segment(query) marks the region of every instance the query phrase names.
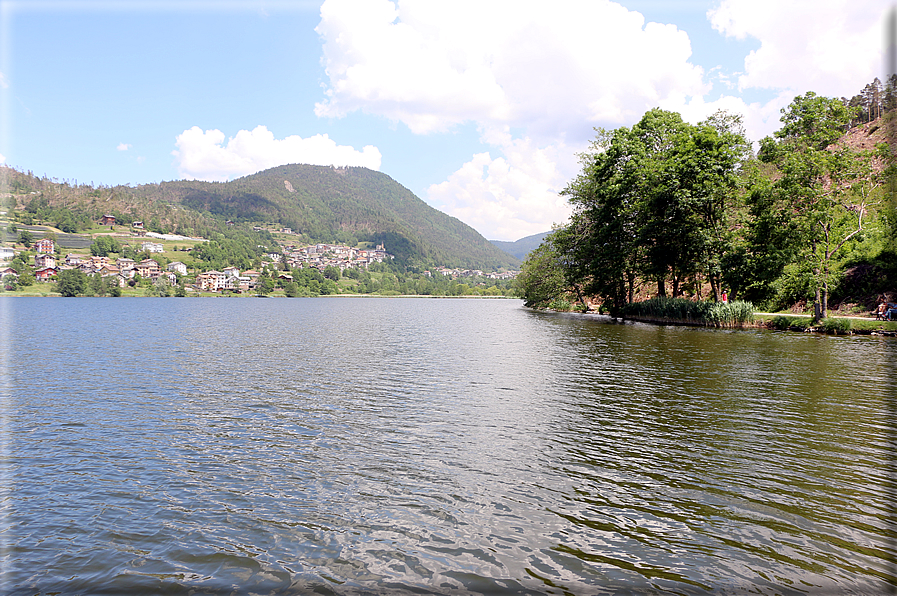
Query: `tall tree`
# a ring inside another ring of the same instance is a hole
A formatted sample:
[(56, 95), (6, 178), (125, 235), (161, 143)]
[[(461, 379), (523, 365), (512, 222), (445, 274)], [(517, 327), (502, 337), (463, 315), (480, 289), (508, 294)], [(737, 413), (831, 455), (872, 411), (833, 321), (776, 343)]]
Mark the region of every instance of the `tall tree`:
[(69, 270), (64, 270), (59, 273), (56, 286), (57, 291), (64, 297), (74, 297), (83, 294), (87, 288), (88, 279), (85, 273), (78, 269), (73, 269)]
[(782, 113), (783, 127), (775, 133), (776, 141), (764, 138), (761, 158), (778, 166), (779, 176), (770, 189), (773, 199), (768, 206), (785, 203), (791, 206), (791, 230), (800, 234), (797, 240), (802, 257), (810, 263), (814, 298), (814, 317), (817, 321), (827, 316), (828, 302), (834, 258), (848, 242), (862, 232), (877, 183), (874, 179), (869, 156), (832, 145), (842, 134), (855, 113), (840, 100), (823, 97), (809, 92), (796, 98)]
[(632, 300), (636, 279), (656, 281), (659, 295), (666, 295), (666, 280), (671, 279), (673, 296), (680, 294), (683, 281), (703, 275), (710, 280), (715, 294), (719, 293), (722, 258), (729, 241), (726, 207), (737, 187), (737, 169), (749, 153), (738, 118), (721, 112), (700, 125), (686, 124), (677, 113), (655, 109), (650, 111), (633, 127), (599, 132), (590, 152), (581, 156), (583, 172), (563, 191), (575, 208), (571, 224), (553, 237), (565, 257), (564, 262), (571, 287), (579, 282), (587, 293), (598, 295), (612, 312), (620, 311), (625, 303)]

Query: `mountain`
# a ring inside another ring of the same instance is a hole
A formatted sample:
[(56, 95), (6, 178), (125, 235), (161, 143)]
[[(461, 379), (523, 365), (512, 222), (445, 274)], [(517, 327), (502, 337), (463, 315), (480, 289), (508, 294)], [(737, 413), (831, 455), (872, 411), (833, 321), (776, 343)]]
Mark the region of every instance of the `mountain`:
[(543, 239), (551, 232), (545, 232), (528, 236), (513, 242), (492, 240), (490, 242), (497, 247), (517, 259), (524, 260), (527, 254), (539, 246)]
[(334, 167), (295, 164), (277, 167), (225, 183), (185, 181), (163, 183), (160, 187), (168, 201), (174, 197), (183, 207), (223, 217), (236, 222), (275, 222), (314, 242), (348, 242), (367, 241), (384, 244), (388, 251), (402, 261), (430, 262), (449, 266), (482, 269), (516, 268), (520, 263), (495, 247), (468, 225), (429, 206), (410, 191), (385, 174), (362, 167)]
[(430, 206), (386, 174), (361, 167), (335, 167), (294, 164), (276, 167), (228, 182), (176, 181), (136, 186), (94, 187), (34, 177), (31, 173), (12, 172), (10, 184), (15, 186), (21, 203), (34, 203), (32, 213), (41, 208), (48, 213), (61, 207), (95, 220), (105, 213), (116, 215), (120, 220), (145, 219), (148, 228), (187, 234), (196, 233), (212, 224), (219, 229), (227, 221), (239, 227), (291, 228), (297, 236), (296, 243), (345, 243), (372, 242), (381, 244), (402, 263), (412, 266), (433, 264), (470, 269), (493, 270), (519, 268), (519, 260), (497, 248), (468, 225)]

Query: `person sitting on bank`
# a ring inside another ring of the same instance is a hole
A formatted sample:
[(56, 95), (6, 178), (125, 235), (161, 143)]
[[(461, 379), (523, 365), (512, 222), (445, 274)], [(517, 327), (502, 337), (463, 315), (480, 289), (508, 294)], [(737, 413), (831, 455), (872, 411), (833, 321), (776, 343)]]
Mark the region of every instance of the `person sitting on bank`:
[(885, 317), (888, 321), (897, 320), (897, 304), (893, 303), (888, 303), (886, 312)]
[(884, 320), (887, 309), (887, 305), (883, 300), (874, 311), (873, 309), (872, 313), (875, 317), (876, 320)]

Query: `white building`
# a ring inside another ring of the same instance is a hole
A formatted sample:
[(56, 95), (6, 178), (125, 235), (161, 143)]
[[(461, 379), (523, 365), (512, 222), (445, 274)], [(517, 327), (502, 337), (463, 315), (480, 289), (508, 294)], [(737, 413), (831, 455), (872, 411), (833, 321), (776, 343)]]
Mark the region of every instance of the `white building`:
[(141, 251), (146, 251), (152, 253), (160, 253), (164, 252), (164, 248), (161, 243), (143, 242), (141, 245)]
[(184, 263), (177, 261), (168, 264), (167, 269), (169, 271), (171, 271), (181, 275), (187, 275), (187, 267)]

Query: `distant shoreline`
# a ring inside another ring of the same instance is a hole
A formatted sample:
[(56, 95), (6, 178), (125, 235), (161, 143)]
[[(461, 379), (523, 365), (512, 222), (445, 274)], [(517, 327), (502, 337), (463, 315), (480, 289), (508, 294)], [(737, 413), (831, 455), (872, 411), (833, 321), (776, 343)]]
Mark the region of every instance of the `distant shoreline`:
[[(271, 296), (258, 296), (254, 294), (232, 294), (230, 295), (207, 295), (203, 296), (191, 295), (180, 297), (169, 296), (165, 298), (185, 298), (192, 299), (203, 298), (271, 298), (282, 299), (287, 298), (291, 299), (314, 298), (350, 298), (354, 297), (369, 298), (386, 298), (390, 299), (401, 298), (461, 299), (498, 299), (523, 300), (519, 298), (510, 296), (487, 296), (473, 295), (451, 296), (423, 295), (406, 295), (402, 294), (392, 295), (364, 294), (335, 294), (315, 296), (288, 297), (283, 295)], [(5, 292), (0, 294), (0, 298), (103, 298), (116, 299), (139, 298), (161, 298), (157, 296), (121, 296), (117, 297), (107, 296), (87, 296), (65, 297), (55, 292), (48, 295), (39, 295), (31, 294), (27, 295)]]

